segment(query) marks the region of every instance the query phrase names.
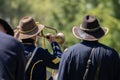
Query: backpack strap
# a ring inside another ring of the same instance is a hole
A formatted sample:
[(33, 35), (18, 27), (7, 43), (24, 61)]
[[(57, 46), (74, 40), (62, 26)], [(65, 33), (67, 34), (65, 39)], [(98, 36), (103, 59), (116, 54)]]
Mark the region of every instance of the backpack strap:
[(35, 54), (38, 48), (39, 47), (36, 47), (31, 55), (31, 56), (28, 60), (25, 68), (25, 72), (27, 70)]

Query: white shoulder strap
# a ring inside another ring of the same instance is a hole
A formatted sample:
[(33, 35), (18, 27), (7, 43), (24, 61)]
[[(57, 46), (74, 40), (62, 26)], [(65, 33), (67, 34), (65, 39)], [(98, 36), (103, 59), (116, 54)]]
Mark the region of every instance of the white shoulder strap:
[(39, 47), (36, 47), (33, 52), (26, 65), (25, 70), (26, 71), (28, 69), (29, 65), (31, 62), (31, 61), (33, 58), (38, 48)]

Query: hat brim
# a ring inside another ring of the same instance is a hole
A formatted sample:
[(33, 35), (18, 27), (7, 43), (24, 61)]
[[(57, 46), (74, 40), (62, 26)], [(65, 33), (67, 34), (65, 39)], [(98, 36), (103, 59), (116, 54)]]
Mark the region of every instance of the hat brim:
[[(25, 39), (30, 38), (38, 34), (44, 29), (44, 25), (38, 24), (40, 25), (36, 25), (38, 26), (32, 31), (27, 33), (18, 33), (20, 34), (16, 33), (15, 35), (19, 34), (18, 35), (17, 38), (21, 40), (21, 39)], [(18, 27), (19, 27), (19, 26), (18, 25)]]
[(76, 38), (90, 41), (95, 41), (101, 38), (102, 37), (107, 34), (108, 30), (108, 28), (100, 27), (98, 30), (94, 31), (85, 31), (80, 28), (80, 26), (74, 26), (72, 29), (73, 34)]

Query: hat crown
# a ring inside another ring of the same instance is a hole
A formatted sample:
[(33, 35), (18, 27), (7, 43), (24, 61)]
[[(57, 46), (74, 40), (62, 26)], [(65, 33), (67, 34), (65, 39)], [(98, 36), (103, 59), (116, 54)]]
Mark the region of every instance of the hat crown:
[(85, 18), (83, 20), (81, 27), (88, 30), (95, 29), (100, 27), (99, 23), (96, 17), (94, 16), (89, 15), (85, 16)]
[(35, 28), (36, 26), (34, 19), (31, 17), (23, 17), (20, 21), (19, 25), (20, 31), (24, 32), (29, 31)]

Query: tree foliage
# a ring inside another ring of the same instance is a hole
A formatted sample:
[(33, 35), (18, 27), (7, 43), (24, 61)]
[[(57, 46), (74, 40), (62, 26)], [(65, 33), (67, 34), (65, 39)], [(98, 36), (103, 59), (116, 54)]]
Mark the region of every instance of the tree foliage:
[(54, 28), (58, 29), (58, 31), (62, 32), (65, 34), (66, 42), (66, 46), (68, 47), (76, 43), (81, 42), (73, 36), (72, 31), (72, 27), (75, 26), (80, 26), (81, 22), (82, 24), (82, 19), (85, 15), (90, 14), (97, 16), (100, 22), (101, 26), (106, 27), (110, 30), (109, 31), (107, 35), (101, 39), (100, 40), (101, 42), (106, 44), (114, 48), (120, 53), (120, 42), (119, 44), (120, 39), (119, 35), (120, 29), (120, 11), (119, 9), (120, 5), (120, 1), (118, 0), (108, 0), (110, 1), (104, 0), (33, 0), (35, 1), (27, 0), (0, 0), (0, 11), (1, 9), (0, 17), (1, 17), (9, 21), (13, 26), (17, 26), (19, 22), (18, 22), (21, 17), (26, 16), (32, 16), (34, 17), (36, 21), (38, 21), (42, 24), (43, 24), (54, 27)]

